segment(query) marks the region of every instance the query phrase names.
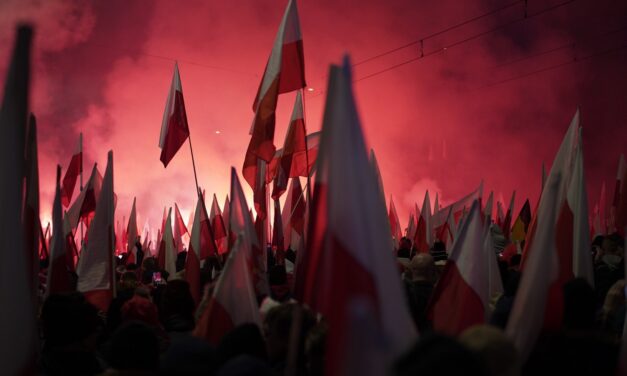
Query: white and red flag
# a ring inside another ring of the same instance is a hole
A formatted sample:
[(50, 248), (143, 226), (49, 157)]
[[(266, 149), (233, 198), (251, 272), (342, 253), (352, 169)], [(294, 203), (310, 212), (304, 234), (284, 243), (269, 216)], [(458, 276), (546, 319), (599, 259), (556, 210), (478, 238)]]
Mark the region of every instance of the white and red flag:
[(78, 277), (77, 290), (84, 293), (87, 300), (102, 311), (106, 312), (111, 300), (115, 295), (115, 255), (114, 248), (115, 244), (114, 237), (114, 216), (115, 212), (114, 201), (113, 160), (113, 152), (109, 151), (107, 165), (94, 217), (88, 231), (88, 242), (78, 261), (77, 270)]
[[(579, 123), (580, 115), (577, 111), (557, 153), (546, 181), (546, 185), (528, 231), (522, 262), (523, 273), (521, 283), (508, 325), (507, 331), (525, 359), (542, 329), (556, 330), (561, 327), (563, 312), (563, 285), (572, 278), (579, 277), (586, 279), (590, 285), (594, 285), (590, 252), (587, 203), (584, 178), (581, 130)], [(544, 243), (545, 238), (538, 238), (541, 232), (551, 232), (552, 243)], [(544, 215), (553, 218), (553, 222), (545, 222)], [(556, 190), (555, 194), (545, 194), (547, 189)], [(542, 259), (544, 264), (540, 266), (538, 258)], [(556, 212), (553, 217), (547, 213)], [(523, 316), (521, 310), (526, 311)]]
[(194, 336), (205, 338), (213, 345), (217, 345), (223, 336), (237, 326), (246, 323), (253, 323), (260, 326), (261, 322), (254, 285), (254, 277), (251, 273), (250, 266), (250, 256), (253, 251), (253, 247), (259, 247), (256, 235), (243, 192), (234, 168), (231, 169), (231, 194), (232, 200), (230, 210), (231, 226), (236, 238), (226, 263), (207, 306), (203, 312), (194, 330)]
[(459, 225), (460, 220), (464, 214), (469, 210), (475, 200), (480, 200), (482, 196), (483, 190), (483, 181), (481, 181), (479, 187), (459, 200), (447, 206), (440, 209), (437, 214), (432, 219), (432, 225), (434, 228), (438, 227), (442, 225), (447, 221), (449, 211), (452, 207), (452, 212), (455, 223)]
[(97, 164), (94, 164), (89, 180), (72, 205), (68, 210), (66, 214), (69, 218), (69, 223), (74, 231), (77, 227), (81, 219), (88, 224), (95, 212), (98, 199), (100, 195), (103, 178), (97, 168)]
[(297, 250), (301, 239), (304, 233), (305, 224), (306, 204), (303, 190), (299, 179), (294, 177), (291, 181), (287, 196), (284, 205), (282, 215), (282, 223), (284, 227), (283, 231), (285, 239), (285, 247), (289, 247), (293, 250)]
[(414, 246), (417, 253), (428, 253), (432, 244), (432, 225), (430, 203), (429, 193), (427, 189), (423, 202), (420, 214), (418, 219), (416, 233), (414, 239)]
[(504, 219), (501, 226), (501, 229), (506, 238), (507, 239), (511, 238), (510, 237), (514, 207), (516, 192), (515, 190), (514, 190), (511, 197), (509, 206)]
[(289, 127), (286, 136), (282, 152), (280, 163), (289, 178), (300, 176), (305, 177), (308, 175), (308, 159), (307, 152), (306, 129), (305, 125), (301, 91), (297, 92)]
[(454, 336), (461, 334), (465, 329), (471, 326), (484, 323), (489, 315), (489, 303), (490, 299), (489, 284), (489, 266), (484, 245), (484, 226), (479, 202), (475, 201), (471, 208), (467, 218), (463, 223), (436, 288), (433, 293), (428, 312), (429, 317), (432, 321), (434, 330)]
[(185, 247), (184, 246), (183, 236), (189, 233), (187, 228), (184, 222), (181, 214), (177, 204), (175, 202), (175, 211), (174, 234), (174, 240), (177, 252), (177, 253), (183, 251)]
[(202, 195), (199, 194), (191, 230), (190, 242), (186, 259), (185, 273), (185, 277), (190, 286), (190, 291), (196, 305), (199, 304), (201, 297), (200, 272), (201, 250), (201, 241), (202, 225), (206, 226), (207, 224), (201, 222), (203, 208), (202, 201)]
[(77, 147), (74, 153), (71, 158), (70, 163), (63, 178), (62, 193), (62, 203), (64, 207), (68, 207), (71, 201), (72, 196), (75, 188), (77, 179), (83, 171), (83, 164), (82, 141), (82, 133), (80, 133)]
[[(303, 43), (300, 28), (296, 0), (290, 0), (286, 9), (272, 48), (253, 106), (255, 114), (251, 132), (252, 136), (246, 152), (242, 173), (243, 177), (258, 196), (263, 196), (257, 192), (265, 182), (265, 173), (259, 174), (259, 165), (262, 161), (264, 166), (274, 158), (276, 149), (274, 144), (275, 122), (275, 114), (279, 94), (290, 92), (305, 87)], [(266, 213), (258, 210), (258, 202), (255, 198), (256, 210), (265, 219)]]
[(388, 362), (404, 350), (416, 337), (416, 331), (407, 308), (394, 256), (391, 252), (382, 251), (390, 248), (390, 233), (385, 204), (377, 187), (376, 177), (370, 164), (351, 86), (350, 62), (346, 58), (343, 67), (331, 67), (316, 179), (307, 239), (307, 247), (297, 267), (295, 296), (326, 317), (329, 326), (326, 351), (325, 374), (333, 376), (341, 373), (343, 368), (342, 360), (350, 357), (351, 348), (346, 346), (350, 318), (348, 310), (349, 304), (354, 298), (362, 298), (374, 306), (376, 329), (380, 331), (387, 350), (383, 357)]
[(158, 252), (158, 264), (160, 268), (168, 272), (169, 278), (173, 278), (176, 273), (176, 263), (177, 253), (174, 242), (172, 231), (172, 208), (170, 207), (161, 240)]
[(390, 200), (388, 216), (394, 247), (396, 250), (399, 246), (399, 243), (402, 236), (402, 232), (399, 218), (396, 209), (392, 196), (390, 196)]
[(137, 238), (139, 233), (137, 224), (136, 203), (136, 198), (134, 198), (127, 228), (127, 243), (126, 250), (128, 253), (127, 264), (135, 264), (137, 261), (137, 250), (136, 246)]
[(220, 209), (217, 199), (216, 195), (214, 193), (211, 209), (210, 219), (217, 248), (219, 254), (225, 254), (228, 250), (228, 241), (227, 232), (225, 224), (224, 217)]
[(52, 240), (47, 278), (47, 286), (46, 295), (63, 292), (67, 292), (71, 291), (71, 285), (67, 265), (66, 238), (63, 230), (62, 195), (62, 189), (60, 183), (61, 166), (57, 166), (56, 190), (53, 205), (53, 218), (54, 232)]
[(189, 130), (184, 101), (182, 86), (177, 62), (174, 68), (173, 78), (167, 100), (162, 122), (159, 144), (161, 151), (160, 159), (164, 165), (165, 168), (189, 136)]
[(22, 223), (24, 186), (24, 177), (27, 170), (25, 155), (26, 133), (29, 109), (30, 53), (31, 49), (32, 29), (26, 26), (18, 27), (11, 60), (8, 67), (0, 113), (0, 170), (2, 174), (2, 182), (0, 186), (0, 248), (0, 271), (3, 281), (0, 285), (0, 303), (3, 323), (0, 327), (0, 362), (4, 375), (35, 374), (35, 363), (36, 335), (35, 306), (29, 261), (24, 253), (24, 223)]

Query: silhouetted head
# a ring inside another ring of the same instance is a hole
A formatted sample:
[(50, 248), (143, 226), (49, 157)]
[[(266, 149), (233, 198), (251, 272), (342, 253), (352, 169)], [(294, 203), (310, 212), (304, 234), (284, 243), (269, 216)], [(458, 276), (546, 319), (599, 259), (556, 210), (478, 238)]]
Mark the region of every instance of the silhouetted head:
[(124, 324), (117, 329), (112, 337), (109, 350), (109, 364), (117, 370), (130, 371), (157, 371), (159, 367), (159, 341), (154, 329), (144, 323), (131, 321)]
[(563, 324), (566, 329), (584, 330), (593, 328), (596, 314), (596, 296), (594, 290), (586, 280), (582, 278), (575, 278), (566, 283), (563, 287), (564, 304), (563, 319)]
[(412, 259), (409, 265), (410, 270), (412, 275), (412, 280), (416, 281), (420, 281), (435, 282), (436, 274), (436, 270), (433, 257), (427, 253), (419, 253)]
[(513, 344), (500, 329), (489, 325), (476, 325), (464, 331), (459, 338), (460, 343), (461, 343), (480, 357), (487, 368), (491, 376), (516, 376), (521, 374), (521, 365), (518, 356), (518, 352)]
[[(66, 294), (51, 294), (45, 301), (42, 309), (41, 318), (43, 333), (47, 347), (63, 346), (80, 343), (87, 347), (95, 346), (95, 340), (103, 324), (98, 314), (98, 310), (86, 300), (82, 294), (78, 293), (70, 293)], [(11, 323), (3, 323), (7, 326)]]
[(239, 326), (230, 331), (221, 339), (217, 349), (218, 364), (222, 365), (231, 359), (241, 355), (248, 355), (266, 361), (267, 357), (266, 349), (263, 337), (260, 329), (256, 324), (248, 323)]

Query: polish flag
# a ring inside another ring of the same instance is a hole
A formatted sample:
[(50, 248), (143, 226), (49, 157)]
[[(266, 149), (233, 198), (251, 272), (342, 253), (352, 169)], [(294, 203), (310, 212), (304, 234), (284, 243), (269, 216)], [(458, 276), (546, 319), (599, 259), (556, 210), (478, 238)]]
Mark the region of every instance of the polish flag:
[(71, 285), (68, 272), (67, 263), (66, 240), (63, 230), (62, 195), (62, 189), (60, 183), (61, 166), (57, 166), (57, 173), (55, 197), (53, 204), (53, 216), (54, 232), (52, 242), (47, 279), (47, 286), (46, 295), (71, 291)]
[(274, 42), (273, 48), (266, 66), (262, 80), (253, 105), (255, 115), (252, 127), (252, 136), (247, 150), (242, 173), (244, 178), (253, 189), (257, 186), (256, 177), (257, 160), (260, 159), (266, 162), (270, 162), (274, 156), (276, 149), (274, 145), (275, 119), (275, 113), (279, 94), (290, 92), (305, 87), (304, 61), (303, 46), (296, 3), (294, 0), (290, 0), (288, 4)]
[(299, 178), (293, 178), (291, 181), (286, 200), (284, 204), (282, 215), (282, 220), (285, 245), (287, 248), (288, 246), (293, 250), (298, 250), (300, 240), (304, 234), (306, 205), (304, 194)]
[(186, 227), (179, 209), (177, 204), (175, 202), (175, 212), (174, 235), (174, 239), (177, 253), (182, 252), (184, 248), (183, 236), (190, 233)]
[(200, 271), (201, 249), (201, 240), (202, 226), (201, 219), (203, 207), (201, 195), (199, 195), (194, 216), (194, 221), (191, 228), (191, 234), (188, 252), (186, 259), (185, 273), (185, 277), (190, 286), (190, 291), (196, 305), (197, 307), (200, 302), (201, 298)]
[(223, 212), (222, 214), (227, 235), (228, 233), (227, 240), (227, 251), (230, 250), (231, 245), (232, 245), (234, 240), (234, 236), (231, 231), (230, 228), (230, 201), (229, 196), (227, 193), (223, 207)]
[(128, 253), (127, 264), (135, 264), (137, 261), (137, 249), (135, 245), (139, 233), (137, 225), (136, 208), (136, 198), (134, 198), (132, 208), (130, 215), (126, 233), (127, 233), (127, 247), (126, 249)]
[(199, 220), (201, 225), (200, 230), (200, 261), (212, 256), (218, 255), (218, 250), (217, 245), (215, 239), (215, 234), (212, 225), (211, 220), (207, 212), (204, 195), (203, 193), (201, 203), (202, 209), (200, 213), (201, 214)]
[(433, 211), (433, 216), (437, 216), (438, 213), (440, 209), (439, 204), (439, 195), (437, 191), (436, 194)]
[(249, 264), (249, 257), (253, 251), (252, 247), (259, 247), (255, 231), (241, 186), (233, 167), (231, 173), (231, 195), (232, 199), (230, 211), (231, 227), (236, 235), (236, 239), (212, 295), (193, 332), (195, 336), (205, 338), (213, 345), (217, 345), (223, 336), (237, 326), (246, 323), (253, 323), (262, 327), (254, 285), (254, 278), (251, 274)]
[(67, 213), (63, 218), (63, 231), (65, 242), (65, 257), (67, 269), (73, 273), (76, 269), (76, 265), (78, 261), (78, 249), (77, 249), (73, 231)]
[(416, 337), (416, 331), (408, 311), (394, 256), (391, 252), (381, 252), (389, 247), (390, 234), (385, 204), (377, 187), (376, 178), (369, 161), (351, 87), (350, 63), (346, 58), (343, 67), (331, 66), (318, 164), (307, 241), (307, 249), (297, 267), (295, 295), (299, 300), (325, 316), (329, 326), (326, 353), (325, 374), (333, 376), (342, 373), (342, 359), (349, 357), (352, 349), (346, 346), (349, 321), (348, 306), (352, 299), (359, 297), (372, 304), (376, 313), (376, 324), (386, 345), (384, 357), (387, 363), (407, 348)]
[(210, 219), (213, 232), (217, 246), (218, 254), (222, 255), (228, 251), (228, 243), (227, 232), (223, 216), (220, 210), (216, 195), (214, 193), (211, 209)]
[(394, 249), (398, 249), (400, 240), (402, 236), (402, 232), (400, 223), (399, 219), (394, 203), (392, 196), (390, 196), (390, 202), (388, 216), (392, 237), (393, 239)]
[(481, 210), (479, 202), (475, 200), (467, 218), (463, 223), (459, 235), (454, 244), (442, 274), (431, 299), (428, 311), (429, 317), (432, 321), (434, 330), (453, 336), (461, 334), (465, 329), (474, 325), (484, 323), (489, 315), (489, 266), (484, 245), (484, 226), (481, 217)]
[(165, 168), (189, 136), (189, 131), (179, 70), (177, 62), (175, 64), (173, 78), (167, 100), (162, 122), (159, 144), (161, 151), (160, 159), (164, 165)]
[(511, 198), (509, 207), (502, 224), (501, 229), (507, 240), (508, 238), (508, 241), (510, 237), (512, 222), (511, 224), (513, 214), (514, 206), (515, 201), (516, 191), (514, 190)]
[[(524, 308), (518, 305), (518, 301), (526, 301), (525, 310), (526, 322), (516, 321), (508, 323), (508, 331), (525, 360), (541, 329), (554, 330), (561, 328), (563, 312), (563, 284), (574, 277), (585, 278), (592, 286), (594, 284), (589, 246), (589, 228), (583, 164), (583, 155), (579, 111), (577, 111), (558, 151), (547, 179), (545, 190), (549, 187), (558, 191), (554, 196), (541, 194), (536, 214), (532, 220), (526, 240), (522, 263), (523, 273), (519, 290), (512, 314), (521, 315), (515, 311)], [(535, 240), (543, 232), (551, 231), (554, 241), (550, 244), (543, 243), (543, 238)], [(550, 211), (555, 211), (552, 222), (544, 222), (541, 216)], [(523, 290), (523, 298), (520, 298), (523, 286), (534, 286), (532, 290)], [(546, 265), (539, 267), (536, 258), (541, 258)], [(529, 303), (534, 306), (534, 311), (529, 311)], [(515, 323), (520, 326), (516, 329), (511, 326)], [(525, 282), (529, 279), (537, 279), (533, 282)]]
[(483, 190), (483, 181), (481, 181), (479, 187), (472, 192), (468, 194), (464, 197), (446, 207), (439, 209), (437, 216), (432, 217), (432, 224), (434, 228), (443, 225), (447, 220), (448, 214), (450, 209), (452, 208), (453, 216), (456, 224), (458, 225), (461, 218), (465, 211), (466, 211), (471, 207), (474, 200), (480, 200), (482, 196)]
[(38, 155), (37, 142), (37, 126), (35, 116), (31, 113), (27, 124), (26, 133), (25, 158), (25, 201), (23, 217), (24, 229), (24, 250), (28, 263), (30, 275), (31, 290), (33, 297), (36, 300), (39, 282), (39, 255), (41, 223), (40, 225), (39, 180)]
[(378, 163), (375, 153), (373, 149), (371, 149), (370, 152), (369, 158), (371, 166), (374, 172), (377, 179), (377, 183), (380, 193), (381, 198), (385, 203), (385, 192), (383, 182)]
[(305, 177), (308, 175), (308, 162), (306, 136), (306, 131), (303, 112), (302, 96), (300, 91), (297, 93), (290, 123), (286, 136), (280, 163), (289, 178), (300, 176)]
[(414, 246), (417, 253), (429, 253), (430, 247), (432, 243), (432, 227), (430, 203), (429, 193), (427, 189), (424, 199), (420, 215), (418, 219), (417, 228), (414, 240)]
[(79, 135), (79, 141), (76, 149), (71, 159), (70, 163), (63, 179), (62, 192), (62, 203), (64, 207), (68, 207), (71, 201), (72, 196), (74, 191), (77, 179), (83, 171), (82, 150), (82, 132)]
[(93, 216), (96, 209), (97, 201), (100, 195), (103, 179), (97, 168), (97, 164), (94, 164), (89, 180), (72, 205), (68, 210), (66, 215), (69, 217), (69, 221), (73, 230), (76, 230), (80, 220), (83, 219), (87, 224)]
[(485, 206), (482, 213), (484, 217), (485, 221), (490, 221), (490, 223), (493, 216), (493, 206), (494, 196), (493, 191), (491, 191)]
[(285, 242), (285, 238), (283, 230), (283, 226), (282, 222), (280, 202), (278, 200), (274, 200), (274, 219), (272, 231), (272, 246), (278, 250), (283, 251), (286, 249)]
[(109, 151), (107, 165), (98, 201), (98, 205), (91, 225), (88, 231), (88, 242), (78, 261), (77, 270), (78, 277), (77, 290), (84, 293), (87, 300), (103, 312), (107, 311), (111, 299), (115, 296), (114, 225), (114, 210), (113, 152)]
[(456, 227), (452, 210), (454, 209), (449, 206), (449, 213), (446, 222), (442, 225), (435, 228), (435, 233), (438, 240), (446, 245), (452, 245), (455, 238), (455, 234), (457, 233)]
[(497, 201), (497, 213), (496, 222), (497, 226), (502, 229), (505, 218), (505, 214), (503, 210), (503, 204), (499, 201)]
[(25, 145), (29, 106), (30, 56), (32, 29), (26, 25), (18, 27), (11, 60), (8, 67), (0, 113), (0, 129), (2, 133), (0, 140), (0, 171), (2, 171), (2, 182), (0, 186), (0, 248), (0, 271), (3, 281), (0, 285), (0, 302), (3, 323), (0, 327), (0, 362), (3, 374), (34, 374), (36, 339), (35, 303), (32, 298), (33, 294), (29, 261), (23, 251), (24, 245), (24, 225), (22, 221), (22, 210), (25, 173), (28, 169), (25, 158)]
[(169, 208), (168, 214), (164, 230), (161, 241), (159, 245), (158, 258), (158, 266), (169, 273), (169, 278), (173, 278), (176, 273), (176, 263), (177, 253), (174, 242), (172, 231), (172, 208)]

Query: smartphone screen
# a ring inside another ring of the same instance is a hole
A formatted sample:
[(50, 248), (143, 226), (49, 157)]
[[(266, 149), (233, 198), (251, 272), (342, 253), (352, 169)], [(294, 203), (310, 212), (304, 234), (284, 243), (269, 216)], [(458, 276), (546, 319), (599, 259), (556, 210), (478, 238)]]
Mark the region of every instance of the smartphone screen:
[(162, 279), (161, 274), (160, 272), (153, 272), (152, 279), (153, 284), (157, 285), (162, 283)]

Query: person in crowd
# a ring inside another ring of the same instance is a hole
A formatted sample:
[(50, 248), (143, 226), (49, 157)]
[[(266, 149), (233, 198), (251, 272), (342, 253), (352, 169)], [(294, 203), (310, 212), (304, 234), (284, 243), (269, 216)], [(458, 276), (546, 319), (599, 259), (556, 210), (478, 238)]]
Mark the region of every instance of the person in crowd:
[(142, 322), (133, 321), (129, 321), (120, 326), (113, 335), (108, 348), (108, 355), (107, 359), (110, 367), (117, 371), (117, 375), (123, 376), (128, 375), (157, 375), (159, 368), (159, 362), (160, 350), (158, 337), (155, 332), (154, 328)]
[(602, 308), (599, 313), (599, 318), (598, 320), (600, 329), (611, 335), (615, 335), (617, 339), (622, 335), (627, 309), (627, 294), (626, 296), (627, 287), (624, 279), (621, 279), (614, 284), (609, 290)]
[(397, 258), (399, 258), (410, 259), (412, 251), (412, 243), (410, 239), (406, 237), (402, 237), (400, 240), (399, 244), (399, 248), (397, 251)]
[(460, 335), (459, 340), (461, 344), (465, 346), (479, 356), (486, 368), (490, 376), (519, 376), (521, 373), (521, 365), (517, 351), (514, 345), (501, 330), (489, 325), (477, 325), (467, 329)]
[(513, 271), (506, 274), (509, 277), (504, 285), (504, 290), (503, 295), (498, 298), (489, 323), (501, 329), (505, 329), (513, 306), (515, 297), (520, 281), (521, 276), (520, 272)]
[(436, 282), (436, 269), (433, 257), (429, 254), (421, 253), (415, 256), (411, 261), (408, 268), (411, 278), (405, 281), (405, 285), (410, 311), (415, 324), (421, 334), (431, 329), (431, 324), (428, 319), (426, 310)]
[(168, 333), (176, 332), (189, 334), (194, 329), (195, 323), (194, 312), (195, 308), (195, 304), (190, 291), (190, 286), (188, 282), (184, 280), (177, 279), (169, 282), (165, 287), (161, 295), (159, 310), (161, 322)]

